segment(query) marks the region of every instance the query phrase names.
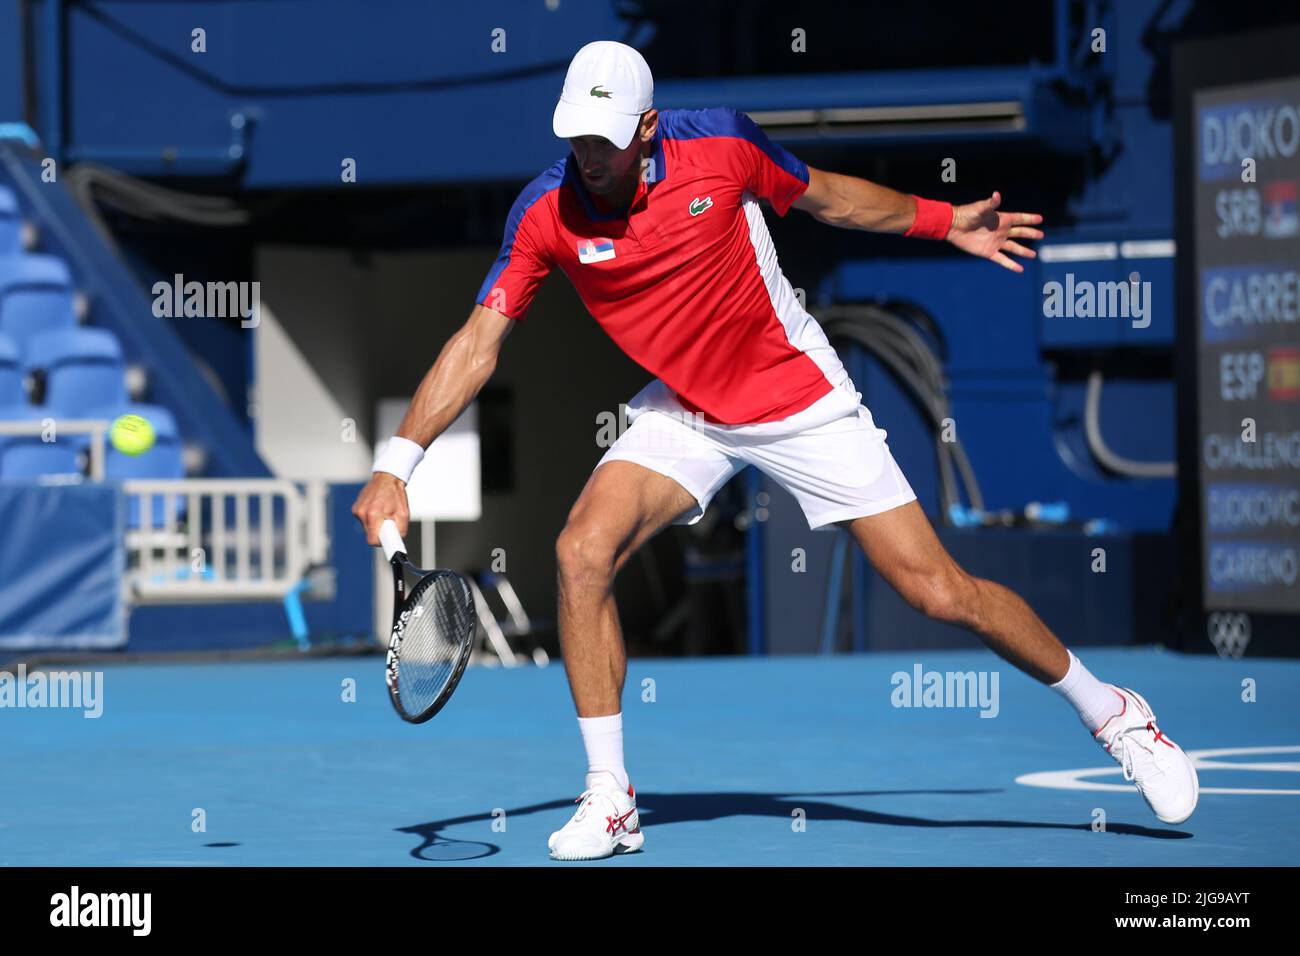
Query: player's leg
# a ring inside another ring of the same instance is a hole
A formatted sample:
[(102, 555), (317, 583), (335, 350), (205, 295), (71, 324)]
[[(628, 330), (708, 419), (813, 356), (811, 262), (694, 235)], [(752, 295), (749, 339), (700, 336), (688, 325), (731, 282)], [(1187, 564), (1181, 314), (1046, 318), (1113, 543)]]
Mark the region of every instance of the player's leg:
[(673, 520), (697, 520), (712, 496), (741, 465), (682, 422), (660, 413), (641, 413), (601, 460), (573, 508), (557, 543), (561, 649), (588, 761), (586, 785), (573, 818), (551, 837), (548, 844), (552, 858), (570, 860), (596, 859), (640, 848), (643, 844), (633, 789), (624, 766), (621, 697), (627, 661), (612, 587), (618, 571), (643, 543)]
[(1180, 823), (1190, 817), (1198, 800), (1199, 784), (1192, 760), (1155, 725), (1155, 715), (1145, 700), (1132, 690), (1101, 682), (1060, 642), (1022, 598), (1004, 586), (969, 574), (948, 555), (919, 505), (914, 501), (894, 509), (845, 522), (874, 567), (912, 606), (934, 618), (966, 627), (980, 636), (999, 656), (1059, 692), (1073, 707), (1096, 740), (1124, 767), (1126, 779), (1132, 780), (1157, 816), (1166, 823)]
[(944, 549), (885, 442), (886, 432), (876, 427), (868, 410), (860, 406), (851, 414), (784, 439), (742, 449), (745, 458), (781, 484), (797, 499), (811, 527), (846, 526), (881, 575), (914, 607), (932, 617), (974, 629), (998, 655), (1043, 682), (1054, 683), (1067, 674), (1069, 653), (1024, 601), (1003, 586), (968, 575)]
[(858, 412), (783, 440), (743, 449), (744, 457), (782, 484), (799, 502), (812, 528), (845, 525), (876, 569), (912, 606), (934, 618), (969, 628), (1001, 657), (1064, 696), (1096, 739), (1124, 768), (1162, 821), (1179, 823), (1190, 815), (1197, 801), (1198, 784), (1191, 760), (1157, 728), (1150, 706), (1135, 692), (1099, 681), (1064, 646), (1021, 598), (1002, 585), (970, 575), (948, 554), (927, 519), (868, 411), (859, 407)]
[(677, 481), (628, 460), (611, 460), (596, 468), (572, 509), (557, 542), (558, 587), (559, 591), (558, 620), (563, 661), (579, 718), (591, 718), (618, 713), (626, 668), (625, 650), (613, 593), (613, 582), (618, 569), (646, 541), (697, 502)]
[(946, 551), (916, 500), (879, 514), (843, 522), (878, 572), (913, 607), (931, 617), (972, 629), (999, 656), (1041, 682), (1053, 684), (1064, 678), (1070, 665), (1069, 652), (1022, 598), (1000, 584), (970, 575)]

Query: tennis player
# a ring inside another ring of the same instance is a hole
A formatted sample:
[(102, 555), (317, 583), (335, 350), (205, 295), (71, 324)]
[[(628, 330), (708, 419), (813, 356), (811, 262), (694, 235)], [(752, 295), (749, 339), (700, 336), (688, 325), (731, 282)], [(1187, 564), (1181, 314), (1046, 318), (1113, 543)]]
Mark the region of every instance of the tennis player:
[(629, 401), (629, 426), (604, 454), (575, 503), (557, 543), (560, 643), (589, 765), (573, 818), (549, 838), (554, 859), (597, 859), (643, 847), (635, 794), (625, 767), (621, 701), (627, 661), (611, 585), (619, 569), (640, 546), (669, 523), (697, 522), (720, 487), (750, 463), (793, 494), (813, 529), (847, 528), (880, 574), (917, 610), (972, 630), (998, 655), (1062, 695), (1164, 823), (1189, 819), (1198, 801), (1198, 781), (1191, 759), (1157, 727), (1152, 709), (1137, 692), (1100, 681), (1052, 633), (1023, 600), (1003, 586), (967, 574), (943, 549), (867, 408), (817, 322), (802, 307), (781, 270), (759, 201), (782, 216), (795, 207), (830, 225), (944, 242), (1018, 273), (1035, 252), (1020, 241), (1041, 239), (1041, 215), (1000, 211), (1001, 195), (958, 206), (899, 193), (865, 180), (811, 168), (770, 140), (748, 116), (729, 109), (655, 110), (650, 68), (635, 48), (600, 40), (579, 49), (568, 70), (552, 129), (572, 150), (524, 188), (508, 215), (503, 243), (466, 324), (451, 337), (422, 383), (353, 509), (373, 546), (382, 520), (392, 517), (405, 535), (409, 515), (404, 484), (432, 441), (461, 413), (492, 374), (505, 336), (526, 314), (540, 283), (555, 268), (566, 274), (594, 318), (625, 353), (657, 378)]

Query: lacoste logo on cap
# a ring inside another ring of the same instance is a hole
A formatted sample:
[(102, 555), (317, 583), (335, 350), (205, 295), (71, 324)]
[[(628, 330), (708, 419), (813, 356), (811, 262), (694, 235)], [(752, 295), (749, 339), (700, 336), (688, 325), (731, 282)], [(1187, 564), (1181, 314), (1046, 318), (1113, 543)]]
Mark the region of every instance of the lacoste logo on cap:
[(591, 88), (590, 93), (591, 97), (604, 98), (611, 98), (613, 92), (602, 90), (599, 84)]

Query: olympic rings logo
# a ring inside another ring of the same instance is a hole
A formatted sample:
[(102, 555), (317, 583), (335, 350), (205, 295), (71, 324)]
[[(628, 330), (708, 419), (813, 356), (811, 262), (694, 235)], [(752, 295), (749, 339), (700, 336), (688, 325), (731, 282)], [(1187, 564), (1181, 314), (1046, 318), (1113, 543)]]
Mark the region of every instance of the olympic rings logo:
[(1221, 657), (1229, 658), (1238, 658), (1242, 657), (1251, 639), (1251, 625), (1249, 616), (1245, 613), (1233, 612), (1215, 612), (1207, 616), (1207, 636)]

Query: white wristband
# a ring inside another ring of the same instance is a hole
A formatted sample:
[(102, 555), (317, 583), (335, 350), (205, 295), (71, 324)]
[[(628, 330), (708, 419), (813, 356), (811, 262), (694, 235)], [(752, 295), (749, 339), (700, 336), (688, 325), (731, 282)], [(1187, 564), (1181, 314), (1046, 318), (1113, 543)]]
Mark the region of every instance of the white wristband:
[(417, 443), (399, 436), (393, 436), (387, 443), (382, 452), (376, 459), (371, 472), (385, 472), (393, 475), (408, 484), (411, 475), (424, 456), (425, 450)]

